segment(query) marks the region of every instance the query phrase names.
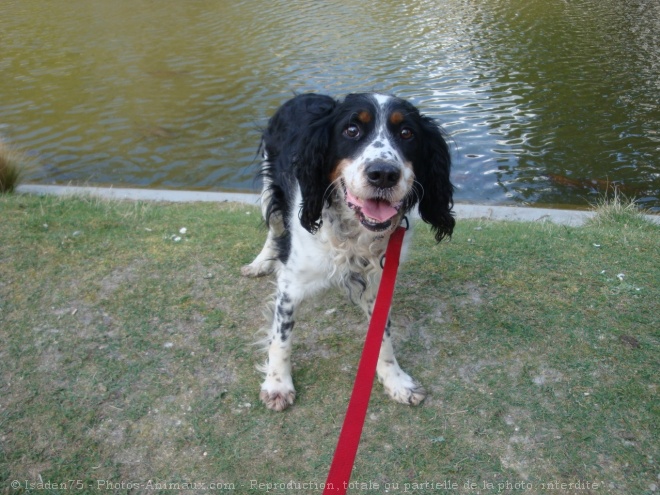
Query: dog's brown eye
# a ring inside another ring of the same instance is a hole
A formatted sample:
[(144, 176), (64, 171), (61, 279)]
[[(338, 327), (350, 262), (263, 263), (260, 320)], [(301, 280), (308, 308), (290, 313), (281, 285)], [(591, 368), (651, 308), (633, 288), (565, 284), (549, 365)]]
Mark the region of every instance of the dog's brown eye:
[(405, 140), (407, 140), (411, 139), (414, 135), (412, 131), (411, 130), (407, 128), (403, 128), (400, 132), (400, 137)]
[(349, 137), (347, 138), (355, 139), (359, 137), (360, 135), (360, 130), (358, 126), (354, 125), (349, 125), (343, 132), (344, 136)]

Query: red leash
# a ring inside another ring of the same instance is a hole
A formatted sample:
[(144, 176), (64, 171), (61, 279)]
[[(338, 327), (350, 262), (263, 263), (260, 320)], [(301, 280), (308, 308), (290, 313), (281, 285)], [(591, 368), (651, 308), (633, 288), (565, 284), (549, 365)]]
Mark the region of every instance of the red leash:
[(337, 494), (344, 495), (348, 486), (367, 410), (374, 379), (381, 344), (391, 305), (403, 239), (406, 228), (400, 227), (391, 235), (386, 252), (386, 261), (364, 346), (358, 367), (353, 389), (325, 486), (323, 495)]

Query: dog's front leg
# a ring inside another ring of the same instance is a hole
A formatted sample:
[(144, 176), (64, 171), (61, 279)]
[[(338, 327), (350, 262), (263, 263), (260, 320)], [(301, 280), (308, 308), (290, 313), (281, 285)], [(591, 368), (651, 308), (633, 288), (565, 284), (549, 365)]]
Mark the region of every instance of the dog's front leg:
[(401, 369), (395, 357), (390, 334), (390, 321), (388, 320), (382, 342), (377, 365), (377, 374), (379, 381), (383, 384), (385, 392), (394, 400), (404, 404), (417, 405), (421, 403), (426, 396), (426, 392), (424, 388), (415, 381), (414, 379)]
[(277, 294), (273, 319), (268, 338), (268, 357), (263, 369), (266, 376), (261, 386), (260, 398), (268, 408), (277, 411), (282, 411), (294, 403), (296, 393), (293, 384), (291, 373), (291, 335), (294, 325), (295, 304), (290, 293), (280, 287)]
[[(377, 364), (377, 375), (379, 382), (383, 384), (385, 393), (397, 402), (405, 404), (416, 405), (420, 404), (426, 396), (426, 390), (420, 385), (410, 376), (400, 368), (395, 356), (390, 333), (391, 321), (389, 317), (388, 318), (382, 341)], [(375, 294), (365, 293), (360, 302), (370, 321), (371, 319), (375, 298)], [(373, 284), (376, 288), (379, 284)]]

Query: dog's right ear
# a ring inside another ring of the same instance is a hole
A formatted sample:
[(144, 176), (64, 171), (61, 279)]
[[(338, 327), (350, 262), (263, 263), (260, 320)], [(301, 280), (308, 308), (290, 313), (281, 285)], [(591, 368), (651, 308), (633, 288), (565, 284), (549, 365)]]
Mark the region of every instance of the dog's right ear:
[(330, 199), (326, 195), (330, 185), (330, 174), (332, 165), (330, 161), (330, 149), (333, 129), (335, 104), (329, 106), (326, 99), (326, 104), (321, 107), (317, 106), (309, 111), (310, 121), (301, 123), (305, 126), (299, 140), (299, 148), (293, 159), (293, 167), (295, 175), (301, 189), (302, 196), (299, 217), (302, 226), (311, 233), (315, 233), (321, 225), (321, 215), (324, 204)]

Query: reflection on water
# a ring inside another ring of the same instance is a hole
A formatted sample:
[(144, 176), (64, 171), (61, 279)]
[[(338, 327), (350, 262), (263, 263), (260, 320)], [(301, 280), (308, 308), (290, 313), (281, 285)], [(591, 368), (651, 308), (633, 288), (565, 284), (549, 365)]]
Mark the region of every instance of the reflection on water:
[(0, 41), (0, 135), (38, 157), (41, 166), (27, 173), (28, 180), (49, 183), (77, 182), (196, 189), (252, 189), (259, 130), (276, 107), (293, 92), (312, 91), (341, 95), (355, 91), (376, 90), (410, 98), (426, 113), (438, 119), (451, 136), (459, 201), (584, 204), (612, 181), (653, 209), (660, 209), (660, 3), (654, 0), (410, 0), (369, 2), (252, 0), (238, 2), (153, 0), (70, 0), (55, 8), (37, 0), (4, 0), (0, 5), (4, 33)]

